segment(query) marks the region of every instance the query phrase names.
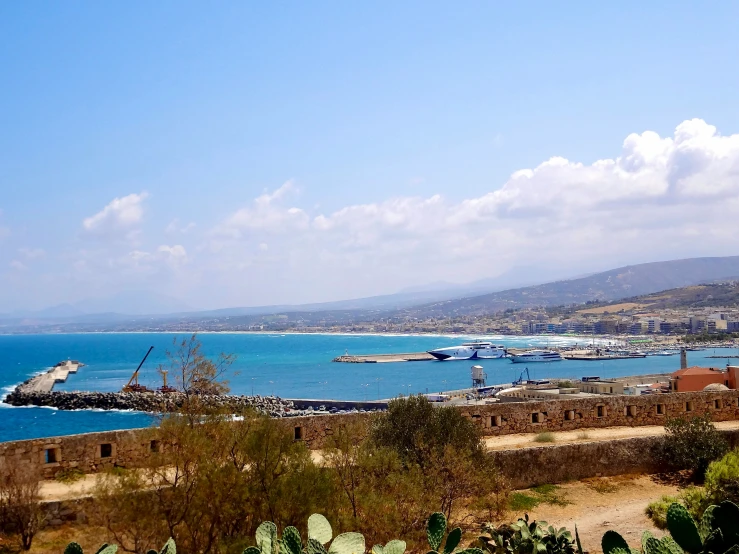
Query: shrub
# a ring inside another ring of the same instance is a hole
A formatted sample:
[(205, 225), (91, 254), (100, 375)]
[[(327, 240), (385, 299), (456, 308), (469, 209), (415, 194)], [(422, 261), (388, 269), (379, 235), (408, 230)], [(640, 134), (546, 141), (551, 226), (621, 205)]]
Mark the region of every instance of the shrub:
[(720, 502), (724, 500), (730, 500), (736, 503), (739, 499), (739, 448), (729, 452), (720, 459), (711, 463), (708, 468), (705, 478), (705, 485), (707, 494), (712, 502)]
[(39, 491), (41, 476), (38, 470), (31, 464), (22, 465), (16, 461), (4, 461), (0, 466), (0, 526), (4, 532), (17, 535), (22, 549), (30, 550), (34, 536), (38, 530), (43, 519), (41, 511)]
[(70, 469), (65, 469), (59, 472), (54, 476), (55, 480), (62, 483), (69, 484), (76, 482), (80, 480), (84, 477), (84, 472), (76, 468), (68, 468)]
[(667, 524), (666, 519), (668, 507), (672, 504), (678, 502), (678, 498), (671, 496), (662, 496), (659, 500), (649, 503), (644, 512), (657, 528), (663, 530), (667, 529)]
[(397, 452), (403, 461), (408, 464), (417, 464), (423, 468), (427, 467), (436, 459), (444, 454), (445, 449), (449, 446), (460, 452), (467, 452), (475, 456), (484, 456), (484, 451), (479, 427), (473, 422), (465, 417), (455, 407), (435, 407), (422, 395), (412, 395), (407, 398), (398, 398), (390, 401), (386, 412), (376, 419), (369, 435), (376, 446), (389, 448)]
[(541, 432), (536, 435), (533, 440), (534, 442), (547, 443), (551, 443), (555, 442), (555, 435), (551, 432)]
[(677, 418), (668, 420), (665, 425), (666, 434), (657, 450), (657, 456), (665, 464), (672, 469), (691, 469), (695, 479), (702, 479), (710, 463), (722, 457), (728, 449), (728, 443), (719, 433), (711, 422), (710, 416), (706, 414), (688, 419)]

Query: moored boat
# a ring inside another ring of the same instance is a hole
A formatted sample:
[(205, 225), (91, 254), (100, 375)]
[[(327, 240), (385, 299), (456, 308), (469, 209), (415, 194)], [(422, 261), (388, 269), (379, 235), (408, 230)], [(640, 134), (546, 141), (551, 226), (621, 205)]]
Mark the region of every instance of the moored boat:
[(513, 363), (549, 362), (561, 361), (563, 359), (559, 352), (551, 350), (531, 350), (518, 354), (511, 354), (510, 358)]
[(446, 347), (428, 351), (429, 354), (440, 360), (458, 360), (481, 359), (496, 359), (504, 357), (507, 353), (505, 346), (501, 345), (497, 345), (488, 341), (470, 341), (458, 346)]

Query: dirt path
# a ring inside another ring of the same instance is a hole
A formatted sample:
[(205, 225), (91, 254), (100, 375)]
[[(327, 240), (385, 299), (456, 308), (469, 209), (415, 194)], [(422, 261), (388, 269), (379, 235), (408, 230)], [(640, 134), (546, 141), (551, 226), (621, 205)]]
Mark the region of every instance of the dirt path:
[[(666, 533), (655, 528), (645, 514), (645, 509), (650, 502), (657, 500), (664, 495), (678, 495), (677, 487), (658, 483), (648, 476), (620, 476), (618, 477), (593, 479), (561, 485), (556, 492), (557, 496), (566, 502), (566, 505), (540, 504), (529, 512), (530, 518), (545, 521), (557, 528), (565, 527), (573, 533), (576, 525), (585, 551), (592, 553), (601, 552), (601, 537), (609, 528), (618, 531), (633, 548), (640, 548), (641, 535), (644, 530), (649, 530), (659, 538)], [(511, 513), (509, 519), (514, 520), (523, 514)]]
[[(486, 447), (491, 450), (500, 450), (522, 448), (537, 446), (553, 446), (561, 444), (604, 441), (637, 437), (656, 436), (664, 434), (664, 426), (644, 426), (640, 427), (620, 427), (592, 428), (573, 431), (560, 431), (551, 433), (554, 437), (554, 442), (535, 442), (536, 433), (503, 435), (498, 437), (489, 437), (485, 439)], [(713, 424), (720, 430), (732, 430), (739, 429), (739, 421), (726, 421)]]

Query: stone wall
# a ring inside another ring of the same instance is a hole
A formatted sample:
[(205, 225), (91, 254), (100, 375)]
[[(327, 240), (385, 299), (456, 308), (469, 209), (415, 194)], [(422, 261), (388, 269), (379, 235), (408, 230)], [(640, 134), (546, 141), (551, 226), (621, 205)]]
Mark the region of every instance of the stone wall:
[[(736, 390), (714, 392), (676, 393), (639, 396), (607, 396), (587, 398), (461, 406), (460, 411), (477, 423), (485, 436), (617, 426), (663, 425), (667, 417), (689, 416), (710, 413), (714, 421), (739, 420), (739, 394)], [(76, 468), (86, 473), (93, 473), (112, 466), (139, 467), (157, 447), (155, 428), (84, 434), (4, 443), (0, 443), (0, 459), (9, 458), (40, 465), (47, 479), (66, 469)], [(295, 439), (305, 441), (310, 449), (325, 448), (338, 426), (354, 422), (369, 422), (376, 414), (358, 413), (354, 414), (308, 416), (286, 418), (279, 420), (289, 428)]]
[[(652, 436), (607, 441), (534, 447), (520, 449), (495, 451), (490, 453), (495, 459), (501, 472), (508, 480), (512, 489), (522, 489), (544, 484), (554, 484), (589, 478), (642, 473), (657, 473), (663, 470), (653, 456), (654, 449), (660, 441), (660, 437)], [(733, 447), (739, 445), (739, 431), (723, 431), (722, 433)]]
[(519, 433), (537, 433), (543, 431), (553, 431), (616, 426), (636, 426), (663, 425), (666, 418), (699, 415), (710, 413), (713, 421), (739, 420), (739, 391), (726, 391), (660, 394), (636, 396), (600, 396), (589, 398), (557, 399), (518, 403), (503, 402), (478, 406), (464, 406), (460, 408), (463, 414), (477, 422), (486, 436), (492, 436)]

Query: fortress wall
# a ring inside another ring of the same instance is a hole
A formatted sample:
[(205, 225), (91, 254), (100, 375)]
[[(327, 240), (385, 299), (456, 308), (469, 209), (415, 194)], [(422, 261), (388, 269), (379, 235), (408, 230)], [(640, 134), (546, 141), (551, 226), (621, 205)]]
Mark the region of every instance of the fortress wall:
[[(478, 424), (485, 436), (619, 426), (663, 425), (667, 418), (697, 415), (709, 413), (714, 421), (739, 420), (739, 391), (720, 391), (716, 392), (676, 393), (641, 396), (604, 396), (577, 399), (503, 403), (475, 406), (460, 406), (459, 410)], [(141, 466), (157, 448), (156, 429), (133, 429), (0, 443), (0, 459), (17, 460), (25, 464), (35, 464), (41, 468), (46, 478), (51, 478), (65, 469), (76, 468), (86, 473), (94, 473), (113, 466), (130, 467)], [(350, 414), (292, 417), (279, 420), (290, 429), (295, 439), (305, 441), (310, 449), (319, 449), (326, 447), (340, 425), (369, 422), (376, 414), (358, 413)]]

